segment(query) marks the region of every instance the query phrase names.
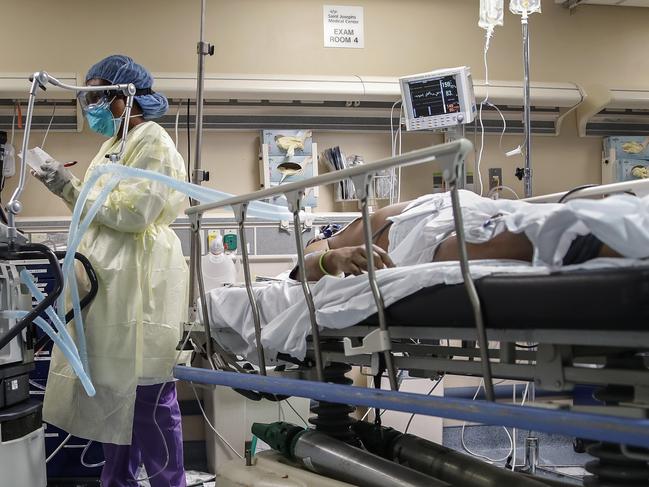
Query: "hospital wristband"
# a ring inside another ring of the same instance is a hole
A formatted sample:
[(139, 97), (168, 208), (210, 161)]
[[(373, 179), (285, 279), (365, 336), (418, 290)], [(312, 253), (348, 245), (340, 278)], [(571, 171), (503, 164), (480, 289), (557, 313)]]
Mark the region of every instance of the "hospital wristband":
[(325, 269), (324, 264), (324, 257), (331, 251), (329, 250), (328, 250), (321, 253), (318, 262), (320, 271), (325, 275), (329, 276), (333, 276), (334, 275), (330, 273)]

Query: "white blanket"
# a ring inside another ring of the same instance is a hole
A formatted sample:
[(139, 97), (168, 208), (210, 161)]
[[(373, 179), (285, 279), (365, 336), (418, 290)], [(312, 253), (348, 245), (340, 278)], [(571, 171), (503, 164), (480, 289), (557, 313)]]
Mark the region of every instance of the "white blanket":
[[(525, 233), (534, 246), (534, 265), (560, 265), (571, 243), (577, 236), (591, 233), (604, 243), (624, 256), (637, 259), (649, 257), (649, 197), (639, 198), (626, 194), (612, 196), (602, 200), (573, 200), (563, 204), (533, 204), (516, 200), (491, 200), (467, 191), (460, 191), (460, 199), (466, 232), (467, 241), (473, 243), (485, 242), (506, 229), (515, 233)], [(411, 203), (403, 213), (391, 218), (393, 222), (389, 236), (391, 257), (397, 265), (408, 265), (431, 262), (436, 248), (445, 236), (454, 230), (452, 206), (449, 192), (424, 196)]]

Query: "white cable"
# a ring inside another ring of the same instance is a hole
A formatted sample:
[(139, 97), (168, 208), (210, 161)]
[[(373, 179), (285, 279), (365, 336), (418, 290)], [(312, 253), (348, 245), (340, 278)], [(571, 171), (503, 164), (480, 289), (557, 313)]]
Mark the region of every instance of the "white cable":
[(196, 392), (193, 382), (190, 382), (194, 395), (205, 420), (211, 429), (224, 444), (241, 459), (243, 459), (243, 456), (223, 437), (214, 427), (209, 420), (204, 410)]
[(72, 436), (73, 435), (69, 434), (68, 435), (54, 451), (48, 456), (46, 460), (46, 464), (49, 463), (52, 458), (62, 450), (69, 440), (70, 440)]
[[(509, 451), (505, 457), (498, 459), (493, 459), (487, 456), (471, 451), (466, 444), (464, 439), (465, 433), (466, 422), (464, 422), (462, 426), (461, 435), (461, 444), (463, 449), (469, 454), (477, 458), (480, 458), (490, 463), (496, 463), (506, 461), (512, 453), (513, 447), (513, 439), (511, 434), (507, 428), (503, 427), (508, 437), (510, 443), (510, 447)], [(472, 400), (476, 399), (484, 383), (484, 379), (481, 379), (480, 383), (477, 388)]]
[(29, 382), (29, 384), (38, 389), (43, 391), (47, 390), (45, 389), (47, 388), (38, 383), (30, 379)]
[(56, 110), (56, 102), (54, 102), (52, 113), (49, 123), (43, 138), (41, 145), (41, 149), (44, 149), (47, 138), (54, 119)]
[[(512, 429), (513, 443), (513, 448), (512, 457), (511, 470), (515, 472), (517, 457), (517, 431), (515, 427)], [(516, 404), (516, 382), (512, 386), (512, 404)]]
[(93, 442), (94, 441), (89, 441), (85, 446), (82, 452), (80, 457), (80, 461), (83, 466), (87, 468), (95, 468), (104, 466), (105, 462), (105, 460), (101, 462), (93, 464), (87, 464), (84, 459), (87, 452), (90, 446)]
[(179, 103), (178, 108), (176, 115), (175, 122), (175, 147), (177, 150), (179, 137), (178, 131), (179, 133), (179, 120), (181, 109), (183, 105), (183, 101), (182, 99)]
[[(401, 203), (401, 165), (397, 169), (397, 203)], [(403, 113), (403, 103), (399, 112), (399, 129), (396, 131), (399, 136), (399, 155), (401, 155), (401, 136), (403, 132), (401, 128), (401, 116)]]
[[(513, 445), (512, 462), (511, 466), (513, 471), (515, 471), (516, 465), (517, 456), (516, 443), (517, 439), (516, 437), (517, 431), (514, 427), (512, 431), (513, 437)], [(529, 387), (529, 381), (526, 385), (522, 398), (520, 406), (524, 406), (526, 400), (528, 395)], [(516, 384), (514, 384), (512, 389), (513, 393), (513, 404), (516, 404)]]
[(485, 44), (483, 53), (483, 57), (485, 72), (485, 84), (486, 92), (484, 100), (480, 104), (478, 117), (481, 129), (481, 138), (478, 159), (476, 167), (478, 183), (479, 183), (479, 190), (478, 194), (482, 196), (484, 189), (482, 177), (480, 170), (484, 148), (485, 130), (482, 115), (483, 105), (489, 102), (489, 77), (487, 53), (488, 53), (490, 43), (490, 39), (493, 34), (493, 28), (487, 30), (487, 33), (485, 39)]
[[(156, 414), (161, 394), (166, 383), (167, 382), (163, 382), (160, 387), (153, 410), (153, 421), (161, 436), (165, 451), (166, 459), (164, 465), (159, 471), (152, 475), (142, 479), (136, 479), (137, 483), (147, 481), (157, 476), (166, 470), (170, 460), (170, 454), (167, 442), (163, 432), (157, 421)], [(174, 364), (171, 369), (177, 365), (179, 359), (185, 348), (196, 322), (194, 322), (187, 333), (185, 339), (178, 352), (174, 360)]]
[(17, 109), (16, 102), (14, 101), (13, 111), (12, 116), (12, 123), (11, 136), (11, 140), (10, 142), (13, 147), (14, 142), (15, 130), (15, 124)]
[[(401, 100), (397, 100), (392, 106), (390, 112), (390, 127), (391, 149), (391, 156), (394, 157), (396, 156), (397, 135), (400, 130), (401, 126), (401, 114), (404, 106), (401, 106), (399, 114), (399, 126), (396, 134), (393, 123), (393, 111), (397, 104), (401, 103)], [(397, 174), (395, 168), (391, 168), (390, 171), (391, 186), (390, 199), (390, 204), (395, 204), (396, 200), (398, 196), (398, 187), (394, 188), (398, 184), (396, 180)]]
[(516, 199), (520, 199), (520, 198), (516, 191), (512, 188), (508, 186), (504, 185), (498, 185), (500, 186), (496, 186), (489, 190), (488, 195), (487, 193), (487, 198), (491, 198), (495, 192), (500, 191), (504, 189), (509, 191), (510, 192), (514, 195)]

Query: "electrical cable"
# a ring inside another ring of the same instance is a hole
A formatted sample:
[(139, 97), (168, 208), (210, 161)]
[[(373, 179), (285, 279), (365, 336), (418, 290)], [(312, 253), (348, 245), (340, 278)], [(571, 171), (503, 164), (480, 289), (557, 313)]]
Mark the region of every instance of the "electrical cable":
[(85, 446), (80, 456), (80, 461), (83, 466), (87, 468), (95, 468), (104, 466), (105, 462), (105, 460), (98, 463), (92, 464), (87, 464), (85, 461), (85, 456), (90, 446), (93, 442), (94, 441), (89, 441)]
[(54, 101), (52, 113), (49, 123), (44, 135), (43, 139), (41, 143), (41, 149), (44, 149), (47, 138), (51, 127), (55, 117), (56, 107), (56, 101)]
[(71, 438), (73, 436), (69, 433), (66, 438), (59, 445), (46, 459), (46, 464), (49, 463), (52, 458), (61, 451)]
[[(461, 443), (462, 447), (466, 452), (472, 456), (485, 460), (490, 463), (496, 463), (505, 461), (512, 455), (513, 447), (513, 439), (511, 434), (507, 428), (503, 427), (508, 437), (510, 443), (510, 447), (509, 451), (505, 457), (498, 459), (493, 459), (485, 455), (478, 453), (474, 452), (467, 447), (465, 440), (465, 432), (466, 422), (464, 422), (462, 426), (461, 433)], [(476, 399), (484, 383), (484, 379), (481, 379), (472, 400)]]
[(488, 30), (485, 39), (485, 43), (483, 53), (483, 57), (485, 72), (485, 84), (486, 92), (484, 100), (480, 104), (478, 118), (481, 130), (480, 142), (480, 146), (476, 168), (479, 187), (478, 195), (483, 196), (484, 186), (480, 169), (484, 150), (485, 132), (482, 114), (484, 104), (489, 101), (489, 75), (487, 54), (489, 49), (491, 35), (493, 34), (493, 30)]
[(199, 399), (194, 386), (194, 382), (190, 382), (191, 387), (200, 409), (206, 422), (219, 439), (236, 455), (241, 459), (245, 458), (217, 431), (207, 417), (207, 416)]
[(568, 191), (559, 199), (558, 203), (564, 203), (568, 197), (581, 190), (597, 186), (600, 186), (597, 184), (585, 184), (573, 188)]
[[(395, 157), (396, 153), (397, 138), (401, 128), (401, 114), (404, 106), (400, 107), (398, 128), (395, 134), (393, 119), (393, 111), (397, 104), (402, 104), (401, 100), (397, 100), (392, 106), (390, 112), (391, 157)], [(399, 196), (397, 177), (397, 173), (395, 168), (391, 168), (390, 171), (391, 187), (390, 200), (390, 204), (395, 204)]]
[(504, 185), (499, 185), (490, 189), (488, 193), (487, 194), (487, 198), (491, 198), (495, 192), (500, 191), (504, 189), (507, 190), (514, 195), (516, 199), (520, 199), (520, 198), (516, 191), (512, 188), (508, 186)]
[[(425, 396), (430, 396), (441, 382), (442, 382), (443, 378), (443, 376), (436, 381), (436, 382), (428, 392)], [(403, 434), (407, 434), (413, 420), (416, 415), (414, 412), (410, 417)]]
[[(142, 479), (138, 478), (136, 479), (137, 483), (147, 481), (157, 476), (166, 470), (170, 460), (170, 453), (166, 438), (157, 420), (156, 416), (157, 410), (162, 392), (167, 382), (162, 382), (156, 398), (156, 402), (153, 409), (153, 422), (158, 430), (160, 435), (162, 438), (162, 442), (164, 446), (166, 458), (164, 465), (159, 471), (152, 475)], [(178, 352), (174, 360), (174, 364), (171, 369), (177, 365), (180, 357), (184, 350), (193, 329), (196, 323), (193, 322), (182, 344), (179, 348)]]
[[(512, 428), (513, 443), (512, 462), (511, 467), (512, 471), (515, 471), (516, 465), (517, 449), (516, 448), (517, 436), (516, 438), (517, 428)], [(522, 398), (521, 405), (522, 406), (524, 405), (528, 394), (530, 382), (529, 381), (526, 385)], [(513, 384), (512, 389), (513, 400), (513, 404), (516, 404), (516, 384)]]
[(176, 149), (178, 148), (179, 132), (179, 123), (180, 115), (183, 103), (183, 100), (180, 100), (177, 111), (175, 119), (175, 141), (174, 139)]
[(289, 401), (288, 399), (285, 399), (286, 404), (290, 407), (293, 411), (305, 425), (308, 429), (309, 425), (308, 423), (303, 417)]
[(31, 379), (29, 379), (29, 384), (38, 389), (44, 391), (46, 390), (46, 387), (40, 384), (39, 384)]
[(187, 181), (191, 182), (191, 144), (190, 121), (190, 99), (187, 99), (186, 116), (186, 123), (187, 145)]
[(14, 103), (12, 117), (12, 121), (11, 138), (10, 142), (13, 147), (14, 142), (15, 130), (15, 125), (17, 110), (17, 104), (14, 100)]

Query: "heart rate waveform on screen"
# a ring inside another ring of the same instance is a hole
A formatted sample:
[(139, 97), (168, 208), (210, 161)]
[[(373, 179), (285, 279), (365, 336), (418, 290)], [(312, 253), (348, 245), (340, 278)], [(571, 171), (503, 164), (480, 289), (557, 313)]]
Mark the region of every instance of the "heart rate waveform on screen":
[(447, 76), (439, 79), (410, 83), (412, 106), (415, 118), (435, 116), (450, 113), (455, 113), (460, 111), (460, 104), (457, 84), (454, 76)]

